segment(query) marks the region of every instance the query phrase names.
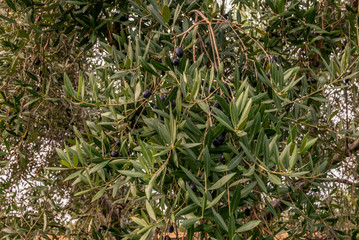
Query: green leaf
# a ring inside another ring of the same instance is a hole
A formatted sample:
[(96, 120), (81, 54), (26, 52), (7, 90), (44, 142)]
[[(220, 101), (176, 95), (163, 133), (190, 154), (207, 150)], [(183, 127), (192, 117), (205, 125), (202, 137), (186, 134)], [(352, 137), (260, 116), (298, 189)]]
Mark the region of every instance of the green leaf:
[(240, 184), (239, 183), (236, 187), (236, 188), (232, 196), (231, 203), (230, 202), (231, 215), (233, 215), (233, 214), (237, 208), (240, 202), (241, 196), (242, 185)]
[(306, 142), (304, 147), (302, 149), (302, 145), (301, 147), (300, 154), (302, 154), (306, 152), (312, 145), (314, 145), (318, 138), (313, 138), (315, 139), (312, 139)]
[(282, 183), (280, 178), (279, 177), (268, 172), (268, 176), (270, 181), (275, 184), (277, 185), (281, 185)]
[(210, 173), (210, 170), (211, 166), (210, 168), (211, 160), (210, 154), (209, 152), (207, 144), (204, 150), (203, 159), (205, 171), (207, 177), (207, 179)]
[(235, 220), (233, 215), (232, 213), (229, 219), (228, 227), (228, 231), (229, 239), (232, 240), (235, 234)]
[(102, 169), (108, 164), (110, 160), (109, 160), (102, 162), (103, 163), (98, 164), (89, 171), (89, 174), (91, 174), (98, 171)]
[(80, 175), (82, 171), (82, 170), (83, 169), (79, 170), (73, 173), (63, 180), (65, 182), (74, 178)]
[(230, 174), (225, 176), (218, 180), (214, 185), (207, 189), (210, 190), (214, 190), (219, 188), (226, 184), (236, 173), (232, 173)]
[(166, 4), (162, 9), (162, 15), (165, 22), (168, 23), (170, 19), (171, 13), (169, 8)]
[(182, 224), (182, 228), (183, 227), (187, 229), (193, 226), (195, 222), (196, 222), (201, 218), (197, 217), (193, 217), (193, 218), (188, 219), (182, 222), (181, 226)]
[(248, 118), (248, 116), (252, 106), (252, 99), (250, 99), (247, 104), (245, 108), (241, 114), (241, 117), (237, 126), (237, 127), (239, 130), (243, 129), (246, 125)]
[(182, 143), (181, 148), (186, 149), (191, 148), (202, 145), (202, 143), (185, 143), (187, 144), (183, 144)]
[(137, 172), (129, 170), (119, 170), (119, 174), (120, 173), (126, 176), (135, 177), (141, 178), (146, 174), (139, 172)]
[(10, 0), (6, 0), (7, 5), (14, 11), (16, 12), (16, 7), (14, 3)]
[(147, 227), (148, 225), (144, 219), (141, 219), (137, 217), (131, 217), (131, 218), (135, 223), (144, 227)]
[(145, 234), (144, 233), (140, 239), (141, 240), (151, 240), (153, 236), (154, 228), (152, 227), (149, 229), (148, 230)]
[(247, 196), (254, 188), (257, 184), (257, 182), (255, 181), (249, 184), (243, 189), (241, 191), (241, 197), (243, 198), (247, 197)]
[(2, 157), (10, 154), (5, 152), (0, 151), (0, 157)]
[(214, 206), (223, 196), (226, 192), (227, 191), (224, 191), (220, 194), (214, 199), (212, 200), (214, 201), (210, 202), (211, 203), (207, 205), (206, 209), (208, 209)]
[(293, 169), (293, 168), (297, 162), (298, 158), (298, 152), (297, 145), (295, 144), (293, 152), (291, 158), (290, 156), (289, 165), (289, 170)]
[(79, 196), (91, 191), (93, 190), (91, 189), (86, 189), (88, 190), (81, 191), (74, 194), (74, 196)]
[(148, 200), (146, 200), (146, 208), (149, 215), (154, 221), (157, 221), (155, 212), (154, 211)]
[(238, 122), (238, 110), (234, 101), (231, 101), (230, 106), (230, 111), (231, 121), (233, 126), (236, 126)]
[(147, 72), (151, 73), (151, 74), (156, 76), (159, 77), (158, 73), (153, 69), (151, 65), (147, 63), (143, 57), (140, 57), (140, 62), (143, 69)]
[(67, 154), (65, 152), (58, 148), (56, 148), (56, 151), (61, 160), (63, 160), (68, 161)]
[(267, 189), (264, 182), (263, 181), (257, 174), (254, 174), (254, 176), (256, 180), (257, 181), (259, 186), (263, 192), (267, 193)]
[(224, 221), (221, 215), (219, 214), (212, 208), (212, 212), (214, 216), (216, 221), (221, 228), (227, 232), (228, 232), (228, 228), (226, 223)]
[(251, 221), (243, 225), (236, 230), (236, 232), (238, 232), (239, 233), (248, 231), (254, 228), (260, 224), (262, 222), (259, 220), (255, 220)]
[(247, 147), (241, 142), (240, 143), (240, 144), (243, 149), (243, 150), (247, 156), (251, 160), (254, 162), (255, 162), (255, 160), (253, 156)]
[(175, 217), (182, 217), (182, 216), (190, 213), (196, 211), (196, 210), (198, 207), (198, 205), (194, 203), (182, 209), (176, 213)]
[(151, 4), (147, 6), (147, 9), (150, 13), (152, 17), (156, 19), (157, 23), (158, 22), (166, 28), (167, 27), (166, 23), (159, 12), (151, 5)]
[(17, 25), (17, 22), (14, 20), (4, 16), (0, 14), (0, 18), (1, 18), (9, 22)]
[(186, 185), (187, 192), (188, 192), (190, 197), (194, 203), (201, 207), (201, 204), (199, 200), (195, 194), (192, 190), (190, 186), (187, 184)]
[(69, 1), (65, 1), (70, 4), (81, 5), (85, 5), (88, 3), (79, 1), (75, 1), (67, 0)]
[(200, 186), (204, 189), (203, 185), (199, 182), (195, 176), (188, 170), (182, 166), (180, 166), (181, 168), (185, 173), (191, 180), (191, 181), (197, 185), (198, 186)]
[(255, 171), (255, 164), (253, 164), (251, 168), (246, 171), (246, 172), (241, 175), (243, 176), (247, 176), (248, 177), (253, 175)]
[(65, 73), (64, 72), (64, 77), (65, 89), (66, 93), (71, 97), (74, 97), (78, 94), (74, 91), (73, 86), (67, 74)]
[(234, 129), (229, 119), (223, 112), (218, 109), (214, 107), (213, 106), (213, 111), (214, 111), (216, 115), (214, 115), (217, 120), (224, 126), (228, 129), (232, 131), (234, 131)]
[(100, 191), (95, 194), (92, 199), (91, 202), (93, 202), (102, 197), (104, 194), (106, 190), (106, 187), (103, 187)]
[(167, 71), (169, 70), (168, 67), (165, 66), (158, 62), (158, 61), (151, 59), (150, 61), (153, 66), (160, 71)]

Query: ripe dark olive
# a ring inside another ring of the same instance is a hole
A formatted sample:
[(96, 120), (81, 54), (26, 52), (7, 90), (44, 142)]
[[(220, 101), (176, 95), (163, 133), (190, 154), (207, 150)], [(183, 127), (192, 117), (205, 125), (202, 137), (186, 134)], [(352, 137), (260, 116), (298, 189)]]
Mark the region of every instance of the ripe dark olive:
[(212, 142), (215, 147), (217, 147), (221, 145), (222, 145), (223, 142), (219, 140), (217, 138), (212, 141), (214, 142)]
[(345, 84), (348, 84), (349, 83), (349, 79), (345, 79)]
[(152, 92), (148, 90), (145, 90), (143, 93), (143, 97), (147, 99), (148, 98), (151, 96)]
[(176, 100), (174, 100), (171, 102), (171, 106), (173, 110), (176, 106)]
[(315, 84), (317, 81), (315, 78), (311, 78), (311, 83)]
[(120, 154), (116, 151), (114, 151), (111, 153), (111, 157), (118, 157), (119, 155)]
[(214, 92), (215, 90), (212, 86), (210, 89), (210, 93)]
[(192, 190), (192, 191), (196, 192), (197, 190), (197, 189), (196, 185), (192, 182), (190, 185), (190, 187)]
[(180, 62), (180, 60), (176, 58), (177, 59), (172, 60), (174, 61), (172, 62), (174, 66), (178, 66)]
[(245, 214), (246, 216), (250, 216), (251, 210), (248, 208), (245, 209)]
[(225, 141), (225, 137), (226, 133), (224, 131), (217, 139), (223, 143)]
[(35, 65), (40, 65), (41, 62), (40, 59), (37, 59), (35, 63)]
[(40, 91), (40, 87), (38, 85), (35, 89), (36, 92), (39, 92)]
[(180, 58), (184, 55), (183, 49), (181, 47), (177, 47), (175, 50), (176, 55)]
[(165, 240), (171, 240), (171, 239), (167, 234), (165, 237)]
[(153, 109), (158, 109), (158, 105), (156, 104), (154, 104)]
[(266, 33), (267, 32), (269, 31), (269, 27), (267, 26), (265, 29)]
[(319, 67), (319, 62), (317, 60), (314, 64), (315, 67)]
[(162, 78), (165, 74), (165, 72), (163, 70), (160, 75)]
[(344, 39), (343, 42), (344, 46), (345, 45), (348, 43), (347, 39)]
[(160, 97), (163, 102), (166, 100), (167, 96), (165, 93), (164, 95), (163, 95)]
[(222, 16), (226, 19), (228, 19), (228, 13), (227, 13)]
[(225, 87), (227, 88), (228, 92), (230, 92), (230, 88), (228, 84), (224, 82)]
[(128, 19), (129, 18), (125, 15), (121, 17), (120, 20), (121, 21), (127, 21)]
[(271, 56), (270, 58), (270, 62), (277, 62), (277, 57), (275, 56)]
[(267, 71), (266, 75), (269, 79), (270, 77), (270, 73), (268, 72)]
[(168, 227), (168, 232), (170, 233), (174, 232), (174, 227), (172, 225)]
[(220, 160), (222, 164), (225, 164), (225, 158), (224, 154), (221, 154), (220, 156)]
[(119, 138), (116, 143), (117, 146), (121, 146), (121, 140)]

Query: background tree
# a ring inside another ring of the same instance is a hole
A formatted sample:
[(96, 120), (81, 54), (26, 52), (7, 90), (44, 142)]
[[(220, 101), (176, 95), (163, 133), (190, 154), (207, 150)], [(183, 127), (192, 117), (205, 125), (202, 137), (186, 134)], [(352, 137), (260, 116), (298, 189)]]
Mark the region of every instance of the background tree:
[[(190, 240), (197, 231), (203, 238), (228, 239), (271, 239), (280, 231), (288, 232), (290, 236), (301, 237), (320, 232), (334, 239), (357, 235), (356, 151), (358, 147), (356, 128), (357, 85), (354, 80), (357, 73), (357, 2), (337, 1), (222, 1), (157, 1), (99, 2), (72, 1), (41, 4), (33, 2), (14, 2), (7, 0), (4, 5), (2, 38), (4, 89), (2, 96), (2, 135), (7, 175), (24, 177), (6, 178), (2, 186), (5, 197), (2, 212), (14, 214), (3, 223), (3, 233), (17, 238), (58, 233), (66, 222), (51, 215), (54, 210), (45, 208), (46, 202), (69, 190), (58, 183), (64, 179), (74, 187), (65, 208), (57, 207), (59, 214), (68, 213), (73, 221), (66, 234), (97, 239), (111, 235), (121, 239), (149, 239), (166, 235), (169, 226), (186, 233)], [(25, 155), (36, 151), (43, 152), (49, 141), (53, 143), (51, 154), (56, 146), (61, 165), (51, 155), (44, 157), (43, 166), (52, 166), (35, 177), (44, 185), (32, 187), (37, 205), (27, 201), (19, 211), (9, 194), (12, 185), (26, 178), (35, 168), (21, 164), (37, 156)], [(41, 72), (53, 73), (44, 78), (27, 61), (43, 51)], [(36, 80), (42, 83), (42, 94), (30, 89)], [(22, 211), (30, 211), (34, 215), (17, 218)], [(49, 119), (49, 131), (42, 131), (44, 122)], [(18, 31), (21, 41), (12, 38)], [(55, 224), (44, 225), (48, 218)], [(56, 186), (57, 191), (43, 191)], [(71, 51), (60, 51), (72, 45)], [(27, 138), (25, 133), (31, 128), (32, 132)], [(41, 38), (50, 44), (41, 44)], [(72, 121), (74, 126), (67, 130)]]

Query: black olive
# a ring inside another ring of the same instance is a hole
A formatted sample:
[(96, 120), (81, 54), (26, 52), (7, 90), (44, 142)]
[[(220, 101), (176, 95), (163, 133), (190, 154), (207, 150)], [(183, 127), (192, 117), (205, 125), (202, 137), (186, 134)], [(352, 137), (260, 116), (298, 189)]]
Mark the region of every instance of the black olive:
[(222, 145), (223, 142), (219, 140), (217, 138), (212, 141), (214, 142), (212, 142), (215, 147), (217, 147), (221, 145)]
[(245, 209), (245, 214), (246, 216), (250, 216), (251, 210), (248, 208)]
[(220, 156), (220, 160), (222, 164), (225, 164), (226, 163), (224, 154), (221, 154)]
[(173, 64), (174, 66), (178, 66), (180, 62), (180, 60), (176, 58), (176, 59), (173, 60)]
[(196, 185), (192, 182), (190, 185), (190, 187), (192, 190), (192, 191), (196, 192), (197, 190), (197, 189)]
[(147, 99), (148, 98), (151, 96), (152, 92), (148, 90), (145, 90), (143, 93), (143, 97)]
[(111, 153), (111, 157), (118, 157), (119, 155), (120, 154), (116, 151), (114, 151)]
[(180, 58), (184, 55), (183, 49), (181, 47), (177, 47), (175, 50), (176, 55)]
[(225, 141), (225, 137), (226, 133), (224, 131), (217, 139), (223, 143)]

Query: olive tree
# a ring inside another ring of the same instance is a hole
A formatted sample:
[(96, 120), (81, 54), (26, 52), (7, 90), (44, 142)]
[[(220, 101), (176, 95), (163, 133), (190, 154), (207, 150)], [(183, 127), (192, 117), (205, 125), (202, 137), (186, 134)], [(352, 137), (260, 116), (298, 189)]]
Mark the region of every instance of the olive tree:
[[(309, 237), (317, 231), (333, 239), (357, 236), (356, 151), (359, 147), (356, 130), (356, 108), (357, 85), (355, 81), (358, 66), (356, 13), (358, 7), (355, 2), (337, 1), (205, 1), (149, 1), (123, 1), (118, 8), (117, 2), (103, 2), (110, 10), (94, 18), (90, 10), (102, 9), (99, 5), (78, 1), (67, 1), (79, 14), (76, 29), (89, 30), (89, 36), (79, 35), (76, 39), (89, 44), (85, 51), (92, 49), (99, 53), (94, 60), (96, 67), (82, 69), (78, 72), (64, 70), (62, 92), (67, 103), (72, 107), (88, 113), (72, 129), (72, 136), (57, 151), (60, 163), (46, 168), (49, 175), (58, 172), (68, 175), (65, 181), (74, 186), (73, 199), (81, 199), (83, 204), (72, 217), (73, 224), (67, 234), (98, 239), (111, 236), (121, 239), (168, 239), (169, 232), (185, 233), (187, 240), (198, 236), (202, 239), (272, 239), (280, 232), (285, 232), (294, 237)], [(347, 178), (338, 179), (337, 173)]]

